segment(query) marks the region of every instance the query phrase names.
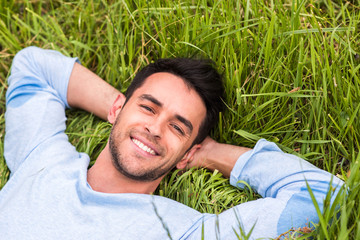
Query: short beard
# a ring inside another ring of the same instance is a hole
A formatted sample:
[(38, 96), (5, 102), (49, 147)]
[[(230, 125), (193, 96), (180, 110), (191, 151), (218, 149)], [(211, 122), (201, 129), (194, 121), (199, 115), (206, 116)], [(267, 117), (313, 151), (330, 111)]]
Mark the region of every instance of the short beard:
[(150, 170), (140, 172), (136, 173), (130, 173), (126, 168), (124, 165), (123, 159), (114, 139), (114, 127), (113, 128), (110, 134), (109, 143), (109, 147), (111, 155), (112, 161), (113, 166), (122, 174), (127, 177), (133, 180), (144, 182), (150, 182), (158, 179), (166, 174), (175, 167), (178, 161), (176, 161), (173, 165), (168, 168), (165, 169), (157, 168)]

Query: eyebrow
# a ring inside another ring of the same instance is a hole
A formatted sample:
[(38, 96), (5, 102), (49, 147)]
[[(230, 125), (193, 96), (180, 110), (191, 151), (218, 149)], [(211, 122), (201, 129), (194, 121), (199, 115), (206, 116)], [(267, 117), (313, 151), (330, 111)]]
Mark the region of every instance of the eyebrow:
[(187, 127), (189, 131), (190, 136), (193, 130), (193, 126), (191, 122), (183, 117), (177, 114), (177, 115), (174, 116)]
[(151, 95), (149, 94), (144, 94), (139, 97), (141, 99), (147, 100), (151, 102), (160, 107), (164, 106), (163, 105), (163, 104)]
[[(175, 118), (178, 120), (186, 126), (186, 128), (188, 128), (190, 136), (193, 130), (193, 126), (191, 122), (182, 116), (176, 113)], [(144, 94), (139, 97), (141, 99), (147, 100), (160, 107), (163, 107), (163, 104), (158, 100), (151, 95), (149, 94)]]

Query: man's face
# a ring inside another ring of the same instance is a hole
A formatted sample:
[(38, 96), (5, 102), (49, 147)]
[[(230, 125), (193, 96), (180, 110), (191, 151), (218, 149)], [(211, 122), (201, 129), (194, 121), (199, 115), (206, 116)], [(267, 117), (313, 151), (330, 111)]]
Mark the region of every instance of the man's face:
[(206, 108), (201, 98), (194, 90), (189, 88), (181, 78), (169, 73), (162, 72), (153, 74), (147, 78), (141, 87), (136, 90), (119, 113), (112, 129), (109, 142), (113, 163), (117, 170), (124, 175), (132, 179), (140, 181), (153, 181), (163, 176), (176, 166), (190, 147), (197, 135), (200, 126), (206, 115)]

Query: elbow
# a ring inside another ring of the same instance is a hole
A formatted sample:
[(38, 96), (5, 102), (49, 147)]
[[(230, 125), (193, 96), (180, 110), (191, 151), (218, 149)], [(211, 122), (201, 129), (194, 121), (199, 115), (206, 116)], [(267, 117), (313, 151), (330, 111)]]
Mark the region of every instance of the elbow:
[[(25, 48), (18, 52), (15, 56), (12, 63), (11, 71), (11, 75), (15, 75), (20, 72), (29, 71), (32, 67), (39, 59), (39, 57), (34, 57), (43, 49), (41, 49), (37, 47), (31, 46), (26, 48)], [(9, 85), (13, 79), (14, 78), (9, 77), (8, 80)]]

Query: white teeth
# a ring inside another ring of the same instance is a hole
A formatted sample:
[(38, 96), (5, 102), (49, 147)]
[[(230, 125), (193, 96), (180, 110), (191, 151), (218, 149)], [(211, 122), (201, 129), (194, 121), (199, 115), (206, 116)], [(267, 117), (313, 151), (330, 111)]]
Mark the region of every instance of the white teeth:
[(143, 143), (136, 139), (132, 138), (132, 141), (140, 148), (144, 151), (150, 153), (152, 155), (156, 155), (155, 151), (153, 150), (149, 147), (143, 144)]

